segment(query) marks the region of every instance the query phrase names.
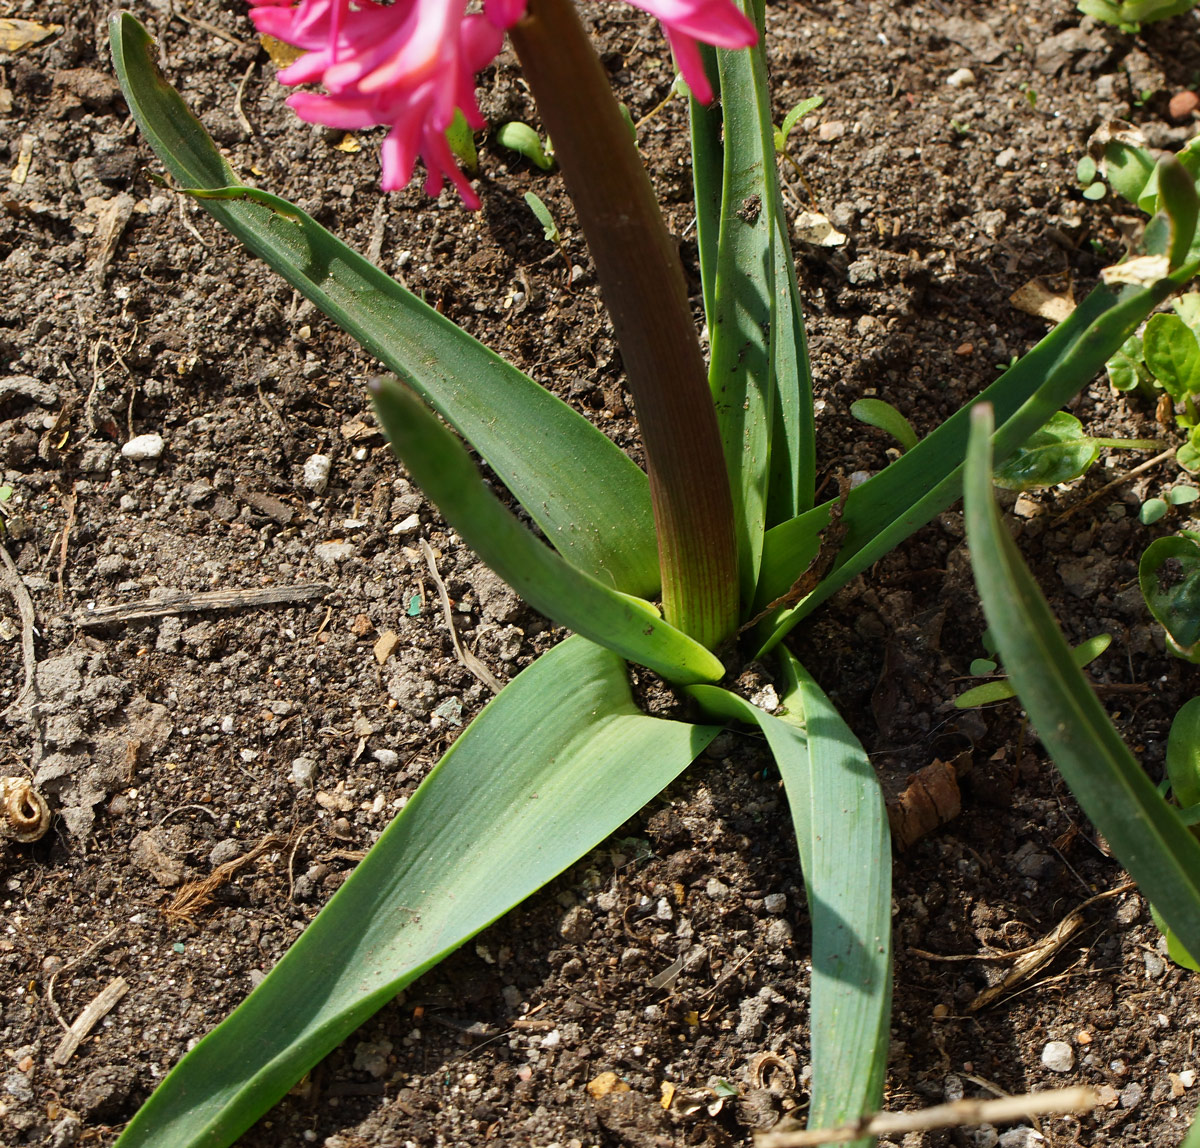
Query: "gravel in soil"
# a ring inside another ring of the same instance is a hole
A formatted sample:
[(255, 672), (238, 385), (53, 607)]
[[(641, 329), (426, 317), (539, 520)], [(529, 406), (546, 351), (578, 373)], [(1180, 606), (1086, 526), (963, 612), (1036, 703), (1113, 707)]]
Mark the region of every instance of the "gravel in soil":
[[(108, 67), (102, 6), (51, 2), (11, 10), (63, 30), (0, 61), (0, 161), (11, 173), (0, 212), (0, 449), (7, 550), (36, 613), (34, 692), (27, 693), (14, 578), (0, 607), (3, 772), (35, 776), (56, 814), (49, 836), (0, 853), (4, 916), (0, 937), (0, 1142), (13, 1145), (107, 1144), (181, 1054), (242, 999), (311, 919), (490, 692), (456, 661), (422, 542), (431, 548), (459, 636), (504, 681), (560, 638), (466, 552), (389, 458), (363, 394), (374, 365), (339, 331), (232, 243), (197, 207), (148, 181), (157, 164), (137, 136)], [(241, 1142), (249, 1146), (437, 1144), (733, 1145), (803, 1107), (808, 1079), (806, 904), (780, 781), (750, 734), (729, 731), (683, 779), (606, 844), (410, 988), (325, 1061)], [(1195, 130), (1192, 113), (1171, 118), (1200, 71), (1196, 14), (1125, 37), (1049, 0), (1012, 5), (792, 0), (767, 11), (779, 115), (813, 93), (826, 100), (792, 135), (791, 209), (820, 211), (848, 238), (842, 247), (796, 246), (820, 398), (821, 480), (881, 467), (892, 444), (849, 417), (854, 399), (884, 396), (925, 434), (1047, 330), (1008, 301), (1030, 279), (1079, 296), (1121, 252), (1132, 211), (1082, 200), (1073, 169), (1093, 129), (1111, 117), (1136, 121), (1156, 147), (1175, 147)], [(1082, 928), (1029, 985), (984, 1011), (967, 1006), (1009, 968), (993, 955), (1026, 947), (1123, 877), (1011, 705), (962, 714), (951, 705), (983, 636), (957, 509), (940, 516), (795, 634), (794, 645), (861, 737), (893, 798), (917, 769), (968, 750), (961, 814), (896, 856), (896, 987), (887, 1103), (894, 1109), (1081, 1081), (1106, 1088), (1106, 1104), (1090, 1115), (1043, 1120), (1049, 1143), (1135, 1146), (1177, 1143), (1193, 1107), (1196, 980), (1171, 964), (1136, 892), (1091, 903)], [(476, 215), (444, 196), (378, 194), (375, 132), (354, 141), (295, 121), (237, 2), (138, 5), (159, 41), (165, 68), (239, 170), (299, 204), (480, 338), (559, 391), (637, 456), (618, 356), (562, 183), (485, 142)], [(1137, 593), (1136, 559), (1156, 531), (1137, 524), (1138, 503), (1180, 479), (1166, 463), (1059, 517), (1132, 464), (1122, 456), (1071, 487), (1020, 499), (1014, 529), (1073, 642), (1107, 630), (1115, 643), (1090, 670), (1114, 719), (1158, 778), (1171, 714), (1195, 687), (1188, 667), (1167, 657)], [(661, 102), (674, 76), (652, 20), (626, 5), (585, 4), (614, 84), (637, 120)], [(639, 137), (697, 291), (684, 114), (676, 101), (643, 125)], [(95, 622), (93, 608), (264, 587), (312, 587), (310, 599)], [(1094, 434), (1154, 437), (1153, 414), (1095, 382), (1071, 408)], [(480, 78), (490, 121), (537, 120), (510, 56)], [(73, 1053), (56, 1056), (65, 1026), (118, 977), (128, 990)], [(531, 188), (550, 206), (564, 236), (563, 253), (547, 245), (521, 198)], [(987, 1129), (915, 1134), (906, 1145), (995, 1145)], [(706, 1089), (722, 1080), (739, 1091), (712, 1114)], [(659, 1104), (664, 1082), (698, 1103)], [(629, 1089), (593, 1096), (605, 1072)], [(1019, 1128), (999, 1143), (1033, 1143)]]

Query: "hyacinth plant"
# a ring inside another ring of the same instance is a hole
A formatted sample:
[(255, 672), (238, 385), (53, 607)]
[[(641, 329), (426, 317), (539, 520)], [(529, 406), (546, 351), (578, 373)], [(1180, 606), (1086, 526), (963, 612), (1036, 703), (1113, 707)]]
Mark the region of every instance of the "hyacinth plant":
[[(970, 414), (964, 408), (867, 483), (816, 503), (812, 388), (795, 274), (778, 182), (763, 39), (763, 0), (633, 0), (661, 20), (689, 89), (700, 281), (711, 350), (705, 361), (675, 242), (666, 230), (637, 147), (571, 0), (488, 0), (468, 14), (466, 0), (284, 0), (252, 6), (256, 27), (305, 51), (279, 78), (325, 89), (289, 97), (299, 116), (346, 129), (385, 125), (383, 186), (404, 187), (421, 161), (432, 193), (448, 179), (469, 207), (480, 202), (445, 140), (456, 114), (482, 128), (473, 84), (509, 34), (576, 207), (621, 349), (647, 462), (644, 472), (582, 416), (445, 319), (282, 197), (242, 183), (156, 67), (157, 49), (132, 15), (115, 15), (110, 29), (117, 72), (130, 108), (172, 181), (374, 354), (392, 375), (371, 384), (376, 411), (399, 459), (466, 544), (545, 616), (575, 632), (510, 682), (463, 733), (305, 933), (239, 1008), (182, 1059), (124, 1131), (120, 1145), (229, 1145), (309, 1069), (411, 981), (601, 842), (684, 771), (726, 723), (757, 725), (777, 763), (792, 812), (811, 920), (811, 1127), (852, 1121), (880, 1106), (888, 1043), (891, 979), (889, 842), (883, 798), (864, 750), (784, 638), (810, 611), (960, 496)], [(1164, 161), (1163, 248), (1152, 265), (1096, 290), (1058, 327), (981, 395), (996, 413), (989, 448), (1002, 460), (1087, 383), (1144, 318), (1197, 271), (1195, 188)], [(653, 671), (692, 699), (692, 723), (643, 714), (631, 695), (626, 662)], [(768, 714), (725, 686), (749, 660), (769, 658), (778, 666), (783, 706)], [(1126, 862), (1188, 945), (1200, 946), (1200, 915), (1175, 914), (1132, 860)], [(487, 485), (467, 445), (488, 465), (541, 534), (521, 522)]]

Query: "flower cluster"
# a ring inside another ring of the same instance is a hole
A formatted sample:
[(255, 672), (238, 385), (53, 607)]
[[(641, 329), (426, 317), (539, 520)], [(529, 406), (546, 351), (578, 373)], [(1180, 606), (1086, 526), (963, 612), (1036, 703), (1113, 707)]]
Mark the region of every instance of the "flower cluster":
[[(426, 192), (436, 196), (444, 178), (453, 183), (467, 207), (478, 208), (479, 200), (458, 166), (444, 134), (459, 110), (473, 129), (485, 126), (474, 95), (474, 78), (499, 52), (505, 31), (523, 17), (527, 0), (483, 0), (482, 12), (466, 13), (467, 0), (394, 0), (389, 4), (356, 0), (250, 0), (257, 30), (304, 51), (304, 55), (277, 75), (285, 85), (320, 83), (328, 93), (297, 92), (286, 102), (306, 121), (349, 130), (385, 125), (390, 127), (381, 152), (383, 190), (397, 190), (409, 184), (418, 156), (427, 168)], [(698, 41), (730, 49), (753, 44), (756, 30), (731, 0), (629, 0), (661, 21), (683, 76), (697, 97), (707, 103), (713, 96), (701, 60)]]

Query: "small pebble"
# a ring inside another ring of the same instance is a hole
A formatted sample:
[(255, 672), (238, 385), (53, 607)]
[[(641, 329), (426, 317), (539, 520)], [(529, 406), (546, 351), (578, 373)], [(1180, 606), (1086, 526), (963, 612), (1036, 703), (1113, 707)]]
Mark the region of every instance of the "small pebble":
[(841, 121), (827, 121), (819, 125), (817, 129), (817, 137), (822, 142), (831, 142), (840, 138), (846, 134), (846, 124)]
[(1000, 1148), (1040, 1148), (1045, 1144), (1044, 1138), (1032, 1128), (1024, 1126), (1021, 1126), (1004, 1131), (999, 1137)]
[(391, 768), (397, 766), (399, 759), (399, 755), (396, 751), (389, 749), (376, 749), (372, 755), (374, 759), (386, 768)]
[(306, 787), (312, 787), (317, 771), (317, 764), (315, 760), (304, 756), (293, 759), (291, 766), (291, 776), (294, 783)]
[(767, 895), (764, 899), (764, 906), (767, 912), (773, 914), (782, 914), (787, 909), (787, 898), (785, 894), (779, 893), (773, 893)]
[(216, 844), (210, 852), (208, 860), (214, 868), (238, 857), (242, 852), (241, 847), (236, 839), (226, 838)]
[(133, 461), (143, 461), (157, 459), (162, 455), (165, 445), (163, 437), (158, 434), (152, 433), (137, 436), (131, 439), (122, 446), (121, 451), (122, 456)]
[(976, 1148), (994, 1148), (998, 1143), (999, 1138), (998, 1133), (995, 1127), (989, 1124), (984, 1124), (974, 1131), (972, 1138)]
[(355, 548), (352, 544), (344, 542), (326, 542), (315, 545), (314, 555), (321, 561), (333, 565), (349, 559), (355, 555)]
[(1132, 1109), (1142, 1100), (1144, 1093), (1144, 1086), (1137, 1082), (1132, 1082), (1120, 1091), (1120, 1104), (1123, 1109)]
[(1001, 168), (1010, 168), (1018, 158), (1018, 154), (1015, 149), (1010, 147), (1003, 150), (995, 157), (995, 165)]
[(1186, 1089), (1190, 1089), (1195, 1084), (1196, 1078), (1196, 1074), (1194, 1070), (1190, 1069), (1185, 1069), (1178, 1074), (1180, 1081)]
[(308, 457), (304, 464), (302, 478), (304, 486), (314, 493), (319, 495), (325, 492), (330, 476), (332, 461), (328, 455), (315, 454)]
[(1200, 96), (1195, 91), (1185, 90), (1177, 93), (1171, 97), (1168, 106), (1168, 116), (1174, 120), (1182, 120), (1193, 114), (1200, 106)]
[(949, 75), (945, 81), (947, 85), (953, 88), (961, 88), (974, 86), (976, 82), (976, 77), (973, 71), (969, 68), (964, 67), (958, 69)]
[(1043, 1065), (1052, 1071), (1062, 1073), (1070, 1072), (1074, 1065), (1074, 1053), (1070, 1045), (1063, 1041), (1050, 1041), (1044, 1047), (1041, 1058)]
[(1155, 981), (1162, 976), (1165, 971), (1166, 965), (1162, 958), (1155, 953), (1147, 952), (1143, 952), (1143, 961), (1147, 977)]

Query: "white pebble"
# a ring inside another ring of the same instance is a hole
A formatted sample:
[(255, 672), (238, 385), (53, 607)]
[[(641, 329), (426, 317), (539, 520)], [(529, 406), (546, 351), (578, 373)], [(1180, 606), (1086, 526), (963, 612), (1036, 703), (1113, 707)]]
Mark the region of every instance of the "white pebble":
[(304, 486), (316, 494), (321, 495), (327, 489), (332, 463), (330, 456), (319, 454), (310, 455), (304, 464), (302, 479)]
[(947, 85), (956, 88), (960, 88), (974, 86), (976, 82), (976, 77), (973, 71), (969, 68), (964, 67), (958, 69), (949, 75), (945, 81)]
[(331, 565), (350, 559), (355, 555), (355, 548), (352, 544), (344, 542), (325, 542), (316, 545), (314, 551), (316, 558)]
[(1061, 1041), (1050, 1041), (1044, 1047), (1041, 1058), (1043, 1065), (1052, 1071), (1062, 1073), (1070, 1072), (1074, 1065), (1074, 1051), (1068, 1043)]
[(304, 787), (311, 787), (315, 778), (317, 770), (317, 762), (307, 757), (296, 757), (291, 764), (291, 774), (293, 782)]
[(1184, 1088), (1188, 1089), (1192, 1088), (1196, 1080), (1196, 1073), (1191, 1069), (1186, 1069), (1177, 1074), (1179, 1079)]
[(121, 449), (122, 456), (133, 461), (141, 461), (157, 459), (162, 455), (165, 445), (163, 437), (155, 433), (136, 436), (124, 444)]
[(396, 751), (389, 749), (377, 749), (372, 754), (373, 758), (383, 766), (389, 768), (396, 766), (399, 760), (399, 755)]
[(1045, 1138), (1032, 1128), (1024, 1126), (1020, 1126), (1002, 1132), (999, 1138), (1000, 1148), (1032, 1148), (1045, 1143)]

